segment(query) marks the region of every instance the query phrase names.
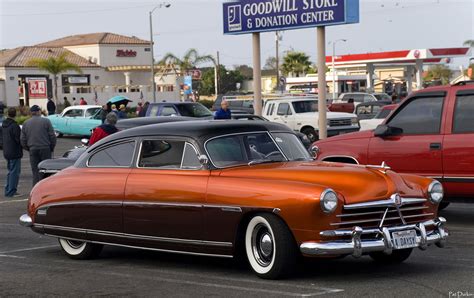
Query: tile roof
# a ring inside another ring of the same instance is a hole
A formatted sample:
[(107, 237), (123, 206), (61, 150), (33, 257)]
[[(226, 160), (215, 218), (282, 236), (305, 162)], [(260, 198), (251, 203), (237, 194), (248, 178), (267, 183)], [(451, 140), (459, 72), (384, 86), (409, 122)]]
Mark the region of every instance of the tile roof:
[(20, 47), (14, 49), (4, 50), (0, 51), (0, 67), (28, 67), (27, 62), (32, 59), (37, 58), (44, 59), (52, 57), (57, 57), (61, 54), (67, 52), (68, 54), (66, 59), (70, 62), (75, 64), (82, 68), (83, 67), (101, 67), (94, 63), (90, 62), (86, 59), (64, 48), (58, 47)]
[(74, 35), (61, 38), (47, 42), (36, 45), (36, 46), (55, 47), (62, 47), (82, 45), (99, 44), (128, 44), (147, 45), (151, 42), (144, 40), (140, 39), (134, 36), (131, 37), (107, 32), (101, 33), (95, 33)]

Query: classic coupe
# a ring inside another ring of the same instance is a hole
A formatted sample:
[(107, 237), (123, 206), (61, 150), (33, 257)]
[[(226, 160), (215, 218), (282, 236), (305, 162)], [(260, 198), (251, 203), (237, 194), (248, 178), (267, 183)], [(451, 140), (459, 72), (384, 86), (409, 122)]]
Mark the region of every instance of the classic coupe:
[(20, 223), (36, 232), (58, 238), (62, 250), (73, 259), (85, 259), (97, 256), (104, 244), (171, 252), (221, 257), (244, 256), (259, 277), (271, 279), (282, 277), (291, 272), (300, 256), (311, 257), (370, 256), (377, 261), (384, 263), (401, 262), (408, 258), (414, 248), (426, 249), (432, 243), (442, 248), (448, 235), (445, 226), (445, 219), (437, 216), (437, 206), (443, 198), (443, 190), (440, 183), (429, 178), (397, 174), (385, 166), (364, 166), (317, 162), (313, 160), (295, 133), (284, 125), (263, 121), (231, 121), (189, 121), (150, 125), (129, 129), (112, 135), (91, 146), (74, 165), (37, 184), (30, 194), (27, 213), (21, 216)]
[(90, 136), (92, 129), (102, 124), (102, 121), (99, 114), (102, 106), (90, 105), (84, 105), (80, 106), (71, 106), (65, 109), (61, 114), (48, 116), (48, 118), (52, 124), (57, 137), (61, 137), (66, 134), (69, 135)]

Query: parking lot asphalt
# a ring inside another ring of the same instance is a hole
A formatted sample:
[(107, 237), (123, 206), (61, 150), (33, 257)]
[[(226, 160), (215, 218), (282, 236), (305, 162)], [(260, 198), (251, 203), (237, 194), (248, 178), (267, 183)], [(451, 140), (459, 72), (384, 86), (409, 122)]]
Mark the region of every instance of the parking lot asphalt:
[[(446, 248), (429, 247), (427, 251), (416, 250), (404, 264), (386, 266), (377, 265), (367, 257), (356, 259), (350, 257), (334, 260), (305, 260), (295, 275), (290, 279), (275, 281), (258, 279), (246, 265), (237, 264), (232, 260), (171, 254), (106, 246), (99, 259), (84, 261), (71, 260), (63, 254), (56, 239), (37, 234), (17, 224), (19, 216), (26, 212), (27, 196), (11, 199), (3, 198), (3, 188), (6, 172), (6, 164), (3, 157), (0, 161), (0, 184), (2, 188), (0, 200), (0, 297), (25, 295), (30, 296), (166, 296), (172, 297), (193, 296), (198, 297), (219, 296), (232, 297), (255, 296), (264, 297), (303, 296), (384, 297), (474, 297), (474, 204), (453, 204), (440, 214), (447, 218), (450, 237)], [(31, 188), (31, 173), (27, 153), (22, 162), (22, 172), (19, 192), (26, 195)], [(66, 150), (81, 143), (79, 138), (64, 138), (59, 140), (55, 155), (59, 156)]]

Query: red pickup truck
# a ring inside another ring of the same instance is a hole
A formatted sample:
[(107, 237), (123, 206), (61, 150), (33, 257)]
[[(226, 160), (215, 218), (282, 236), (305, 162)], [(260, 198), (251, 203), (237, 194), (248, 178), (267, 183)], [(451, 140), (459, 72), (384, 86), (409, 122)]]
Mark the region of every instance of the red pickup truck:
[(315, 142), (312, 151), (319, 161), (324, 161), (379, 165), (384, 162), (394, 170), (403, 173), (410, 173), (434, 178), (442, 182), (444, 188), (447, 201), (469, 201), (474, 202), (474, 81), (472, 82), (462, 82), (452, 86), (431, 87), (413, 93), (400, 104), (382, 124), (372, 131), (365, 131), (346, 134)]

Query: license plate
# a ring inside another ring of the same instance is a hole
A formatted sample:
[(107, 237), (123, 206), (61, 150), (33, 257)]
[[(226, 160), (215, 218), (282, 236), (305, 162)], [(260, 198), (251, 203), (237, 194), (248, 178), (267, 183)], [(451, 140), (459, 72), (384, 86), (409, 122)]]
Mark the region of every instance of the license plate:
[(403, 249), (417, 247), (416, 236), (416, 231), (414, 230), (408, 230), (404, 231), (394, 232), (392, 234), (392, 238), (394, 249)]

